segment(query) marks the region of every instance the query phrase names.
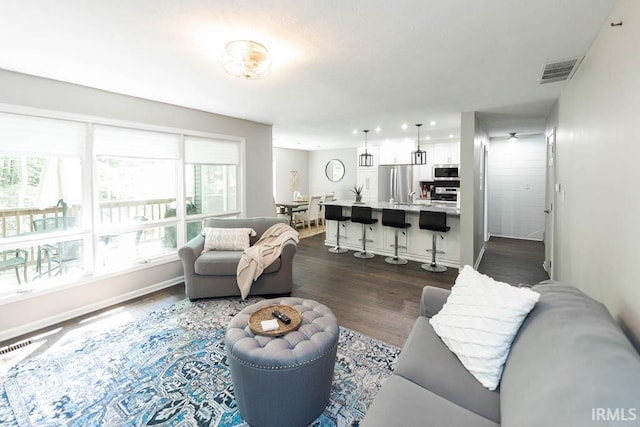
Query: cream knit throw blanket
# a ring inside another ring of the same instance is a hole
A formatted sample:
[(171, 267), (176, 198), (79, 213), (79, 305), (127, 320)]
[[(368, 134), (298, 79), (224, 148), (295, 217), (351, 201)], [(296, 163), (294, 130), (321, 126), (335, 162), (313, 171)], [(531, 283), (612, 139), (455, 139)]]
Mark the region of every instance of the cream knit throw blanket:
[(283, 245), (289, 240), (299, 243), (299, 233), (294, 229), (288, 225), (283, 223), (279, 223), (272, 226), (264, 232), (260, 239), (252, 246), (244, 250), (237, 269), (237, 281), (241, 294), (242, 299), (246, 299), (251, 289), (252, 284), (263, 272), (268, 267), (281, 255)]

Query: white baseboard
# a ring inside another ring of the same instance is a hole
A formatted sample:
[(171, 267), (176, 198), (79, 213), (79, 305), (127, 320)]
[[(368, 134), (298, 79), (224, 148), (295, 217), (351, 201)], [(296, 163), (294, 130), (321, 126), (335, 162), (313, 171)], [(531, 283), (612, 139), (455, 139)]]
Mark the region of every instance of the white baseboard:
[(148, 286), (125, 294), (120, 295), (95, 303), (44, 318), (0, 332), (0, 342), (4, 341), (48, 327), (56, 324), (65, 321), (117, 304), (176, 285), (184, 281), (184, 276), (179, 277)]
[(484, 254), (485, 250), (485, 246), (483, 245), (479, 254), (474, 264), (474, 269), (477, 270), (480, 263)]

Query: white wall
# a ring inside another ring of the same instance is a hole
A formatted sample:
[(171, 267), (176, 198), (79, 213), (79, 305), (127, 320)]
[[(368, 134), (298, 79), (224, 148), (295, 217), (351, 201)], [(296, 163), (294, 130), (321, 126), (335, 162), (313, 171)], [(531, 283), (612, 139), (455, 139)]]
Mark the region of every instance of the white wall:
[(478, 266), (484, 245), (484, 207), (485, 187), (482, 183), (482, 164), (484, 147), (489, 142), (489, 138), (478, 120), (475, 112), (466, 112), (461, 115), (461, 158), (460, 165), (461, 180), (460, 207), (461, 211), (460, 220), (461, 228), (460, 235), (460, 266), (468, 265)]
[[(637, 53), (640, 36), (640, 2), (636, 0), (619, 0), (577, 72), (561, 94), (556, 111), (557, 115), (550, 117), (548, 124), (549, 130), (557, 124), (556, 180), (561, 186), (562, 192), (555, 194), (555, 244), (554, 261), (556, 278), (574, 285), (606, 304), (614, 316), (629, 310), (640, 315), (640, 197), (637, 186), (640, 182), (640, 124), (640, 57)], [(623, 26), (611, 27), (608, 23), (622, 21)]]
[(301, 150), (278, 148), (273, 147), (273, 156), (275, 163), (275, 199), (280, 202), (293, 200), (293, 190), (291, 187), (291, 181), (292, 171), (297, 171), (297, 183), (296, 190), (303, 195), (310, 195), (309, 184), (309, 152), (305, 150)]
[(489, 227), (490, 235), (495, 236), (535, 240), (543, 241), (545, 222), (545, 177), (546, 167), (545, 162), (546, 148), (544, 134), (523, 136), (514, 142), (510, 142), (503, 138), (499, 139), (494, 138), (490, 140), (489, 162), (488, 167)]
[[(53, 112), (65, 113), (159, 126), (230, 135), (246, 138), (246, 178), (250, 195), (246, 200), (246, 216), (273, 216), (272, 191), (272, 126), (113, 93), (71, 84), (8, 71), (0, 69), (0, 103), (15, 108), (42, 109)], [(75, 286), (49, 293), (29, 294), (16, 301), (3, 303), (0, 312), (0, 341), (51, 323), (64, 320), (159, 288), (180, 282), (183, 273), (181, 264), (178, 260), (164, 264), (150, 266), (124, 274), (102, 278), (79, 286)]]
[[(333, 150), (325, 150), (311, 151), (309, 154), (309, 186), (311, 194), (323, 194), (334, 191), (337, 199), (352, 199), (354, 194), (349, 191), (356, 185), (357, 177), (357, 148), (349, 148), (351, 149)], [(337, 159), (342, 161), (345, 166), (345, 175), (342, 180), (336, 182), (332, 182), (326, 177), (325, 170), (326, 164), (332, 159)]]

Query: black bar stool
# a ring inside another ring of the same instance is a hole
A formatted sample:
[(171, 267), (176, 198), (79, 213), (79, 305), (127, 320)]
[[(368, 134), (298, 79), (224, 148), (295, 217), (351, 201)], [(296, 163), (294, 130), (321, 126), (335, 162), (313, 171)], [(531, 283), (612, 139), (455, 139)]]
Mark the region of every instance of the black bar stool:
[(353, 222), (362, 224), (362, 242), (363, 244), (362, 251), (354, 253), (354, 256), (360, 258), (373, 258), (374, 254), (366, 251), (366, 227), (378, 222), (377, 219), (372, 218), (372, 207), (352, 206), (351, 211), (351, 221)]
[[(398, 248), (402, 246), (398, 246), (398, 234), (400, 230), (409, 228), (412, 224), (406, 223), (406, 213), (404, 210), (392, 209), (382, 209), (382, 222), (383, 226), (395, 227), (394, 246), (394, 256), (385, 258), (385, 262), (392, 264), (400, 265), (407, 264), (407, 260), (398, 257)], [(405, 248), (407, 247), (403, 246), (401, 247)]]
[(340, 247), (340, 225), (344, 226), (343, 222), (351, 218), (347, 216), (343, 216), (343, 211), (342, 206), (332, 205), (324, 205), (325, 213), (325, 220), (337, 221), (336, 246), (328, 250), (329, 252), (334, 253), (344, 253), (349, 251), (345, 248)]
[(420, 268), (433, 272), (444, 272), (448, 269), (444, 266), (436, 263), (436, 255), (437, 251), (436, 246), (437, 236), (437, 232), (443, 233), (447, 232), (451, 229), (446, 225), (447, 221), (447, 215), (445, 212), (427, 211), (421, 210), (419, 217), (419, 228), (432, 231), (432, 260), (430, 264), (422, 264)]

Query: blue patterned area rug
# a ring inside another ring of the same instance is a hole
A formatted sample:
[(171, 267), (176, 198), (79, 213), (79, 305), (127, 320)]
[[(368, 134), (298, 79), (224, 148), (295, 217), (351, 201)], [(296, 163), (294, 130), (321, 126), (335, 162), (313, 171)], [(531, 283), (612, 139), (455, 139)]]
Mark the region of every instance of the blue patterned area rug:
[[(19, 363), (0, 379), (0, 426), (93, 426), (98, 425), (121, 426), (246, 426), (237, 409), (223, 342), (227, 323), (238, 312), (258, 298), (243, 302), (236, 298), (189, 302), (185, 300), (116, 329), (78, 342), (71, 342), (50, 355), (37, 356)], [(313, 422), (312, 426), (357, 426), (383, 382), (390, 374), (399, 351), (397, 347), (341, 327), (338, 352), (330, 401), (322, 415)]]

